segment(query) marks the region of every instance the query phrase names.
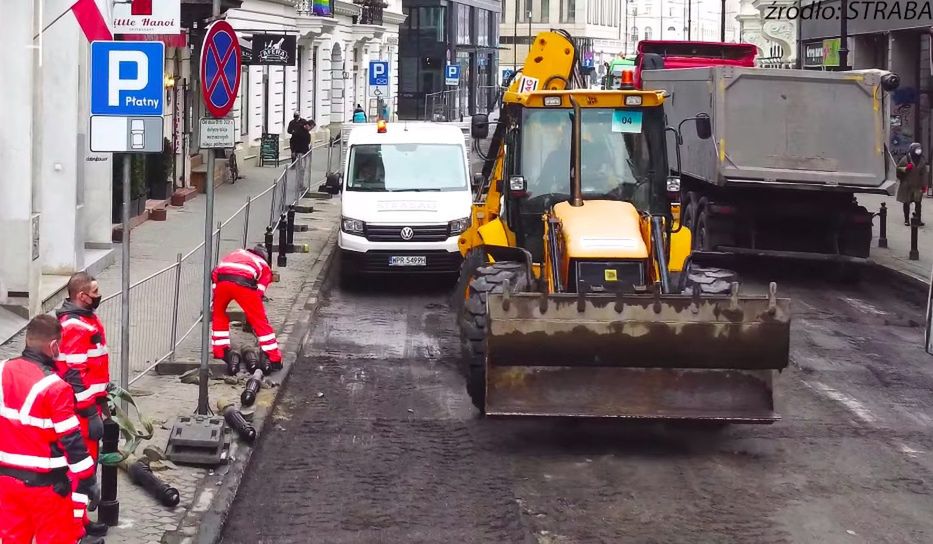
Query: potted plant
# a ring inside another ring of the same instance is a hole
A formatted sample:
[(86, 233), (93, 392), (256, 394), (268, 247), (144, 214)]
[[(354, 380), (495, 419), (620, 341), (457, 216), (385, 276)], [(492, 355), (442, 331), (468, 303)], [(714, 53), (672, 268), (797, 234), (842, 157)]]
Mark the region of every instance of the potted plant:
[(163, 150), (161, 154), (150, 154), (146, 155), (146, 182), (150, 198), (161, 200), (165, 200), (171, 197), (171, 181), (169, 177), (171, 173), (173, 156), (170, 140), (163, 138)]
[(135, 217), (141, 215), (145, 212), (145, 205), (148, 194), (148, 188), (146, 184), (146, 160), (144, 156), (139, 154), (133, 154), (131, 164), (131, 215)]

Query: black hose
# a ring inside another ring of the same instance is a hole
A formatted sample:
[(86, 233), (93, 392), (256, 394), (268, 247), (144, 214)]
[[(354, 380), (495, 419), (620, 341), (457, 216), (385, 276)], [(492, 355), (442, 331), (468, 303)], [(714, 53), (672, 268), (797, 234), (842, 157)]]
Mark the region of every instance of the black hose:
[(663, 217), (659, 215), (653, 215), (651, 218), (651, 232), (653, 249), (659, 270), (659, 276), (661, 284), (662, 294), (671, 294), (670, 283), (670, 276), (667, 264), (666, 252), (664, 248), (663, 237)]

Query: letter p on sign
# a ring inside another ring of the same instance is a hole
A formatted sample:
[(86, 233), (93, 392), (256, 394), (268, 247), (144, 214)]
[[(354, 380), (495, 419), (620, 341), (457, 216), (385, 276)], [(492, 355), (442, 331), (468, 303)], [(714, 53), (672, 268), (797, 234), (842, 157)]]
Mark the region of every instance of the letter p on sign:
[[(148, 81), (148, 57), (140, 51), (124, 50), (109, 51), (109, 72), (115, 76), (111, 78), (108, 90), (108, 105), (113, 106), (119, 106), (120, 91), (138, 91), (146, 88)], [(121, 64), (131, 63), (135, 64), (135, 78), (122, 78)]]

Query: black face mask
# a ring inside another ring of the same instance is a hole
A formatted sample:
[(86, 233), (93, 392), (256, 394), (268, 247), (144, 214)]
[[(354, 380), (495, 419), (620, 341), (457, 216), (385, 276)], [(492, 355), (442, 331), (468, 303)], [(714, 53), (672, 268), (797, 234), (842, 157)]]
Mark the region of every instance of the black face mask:
[(91, 304), (90, 309), (92, 310), (96, 310), (99, 306), (101, 302), (102, 298), (102, 296), (99, 296), (95, 297), (91, 297)]

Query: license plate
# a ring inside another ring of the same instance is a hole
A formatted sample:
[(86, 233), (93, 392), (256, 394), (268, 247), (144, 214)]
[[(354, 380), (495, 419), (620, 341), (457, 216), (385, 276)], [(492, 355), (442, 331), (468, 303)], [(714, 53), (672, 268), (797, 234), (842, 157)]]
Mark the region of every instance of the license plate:
[(426, 256), (391, 256), (389, 259), (389, 266), (426, 266)]

